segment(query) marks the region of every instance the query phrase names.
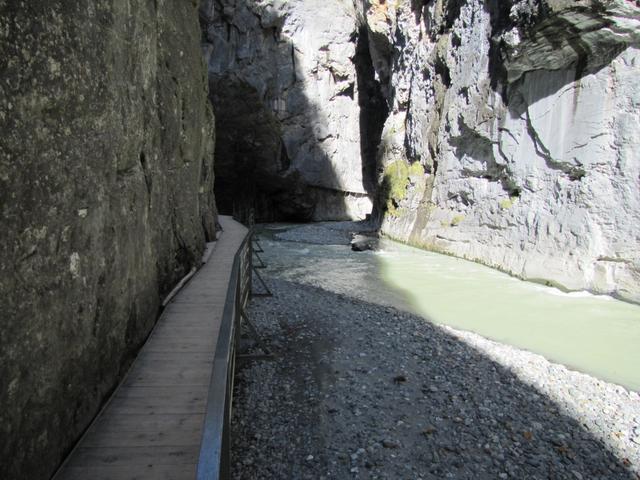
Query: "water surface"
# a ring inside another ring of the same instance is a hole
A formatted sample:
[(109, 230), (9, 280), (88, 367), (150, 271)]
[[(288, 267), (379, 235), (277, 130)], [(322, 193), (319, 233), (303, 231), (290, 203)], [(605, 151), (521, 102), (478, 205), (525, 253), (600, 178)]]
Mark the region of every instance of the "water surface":
[(538, 353), (553, 361), (640, 392), (640, 307), (603, 296), (596, 296), (585, 292), (565, 293), (553, 288), (519, 280), (493, 269), (468, 261), (417, 249), (387, 240), (382, 242), (383, 251), (355, 253), (343, 245), (322, 245), (266, 240), (262, 242), (271, 274), (294, 281), (310, 284), (375, 303), (387, 305), (416, 313), (433, 322), (475, 332), (486, 337)]

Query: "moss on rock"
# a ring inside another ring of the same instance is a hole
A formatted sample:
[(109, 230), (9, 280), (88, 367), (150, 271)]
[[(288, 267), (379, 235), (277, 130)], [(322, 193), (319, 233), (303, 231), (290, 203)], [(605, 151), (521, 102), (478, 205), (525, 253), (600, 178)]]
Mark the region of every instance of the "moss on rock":
[(407, 209), (398, 209), (399, 205), (407, 196), (410, 183), (417, 182), (422, 185), (421, 181), (424, 174), (424, 169), (420, 163), (416, 162), (408, 164), (403, 160), (397, 160), (385, 166), (383, 178), (383, 191), (386, 198), (386, 202), (387, 214), (393, 216), (401, 216), (402, 211)]

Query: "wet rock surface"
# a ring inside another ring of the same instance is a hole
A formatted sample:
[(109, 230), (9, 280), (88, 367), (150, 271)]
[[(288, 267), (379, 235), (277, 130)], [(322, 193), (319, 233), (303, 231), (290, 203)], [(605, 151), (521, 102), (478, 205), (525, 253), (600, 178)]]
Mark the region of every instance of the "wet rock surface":
[(352, 235), (352, 238), (350, 244), (352, 250), (356, 251), (379, 250), (379, 237), (373, 234), (365, 234), (361, 233)]
[(619, 479), (640, 479), (640, 395), (551, 363), (540, 356), (488, 340), (471, 333), (436, 326), (415, 315), (270, 276), (268, 268), (261, 271), (275, 297), (252, 299), (249, 314), (276, 355), (274, 360), (246, 364), (237, 371), (233, 421), (233, 479), (337, 478), (436, 479), (444, 478)]

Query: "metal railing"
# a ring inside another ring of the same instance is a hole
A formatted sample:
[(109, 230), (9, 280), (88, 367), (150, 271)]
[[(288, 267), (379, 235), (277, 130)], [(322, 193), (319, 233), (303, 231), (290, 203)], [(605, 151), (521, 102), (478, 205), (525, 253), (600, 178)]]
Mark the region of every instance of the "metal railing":
[(253, 228), (247, 234), (235, 255), (214, 357), (212, 375), (210, 384), (201, 445), (196, 477), (197, 480), (227, 480), (230, 475), (230, 426), (236, 353), (239, 337), (240, 325), (244, 311), (250, 298), (252, 284)]

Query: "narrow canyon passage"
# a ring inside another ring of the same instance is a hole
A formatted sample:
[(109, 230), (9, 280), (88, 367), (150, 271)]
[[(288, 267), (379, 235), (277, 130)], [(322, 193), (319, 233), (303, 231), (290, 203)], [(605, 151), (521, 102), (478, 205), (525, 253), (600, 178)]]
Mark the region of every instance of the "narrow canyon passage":
[[(238, 372), (234, 412), (234, 479), (334, 478), (429, 479), (443, 478), (636, 479), (640, 471), (640, 398), (637, 394), (555, 364), (536, 354), (488, 340), (476, 334), (434, 324), (406, 311), (413, 308), (407, 292), (386, 284), (376, 263), (361, 259), (364, 254), (352, 252), (346, 244), (356, 224), (271, 227), (263, 231), (262, 255), (269, 268), (261, 271), (275, 297), (253, 299), (250, 315), (276, 354), (274, 361), (246, 363)], [(433, 293), (424, 290), (425, 301)]]
[(312, 243), (292, 244), (285, 242), (270, 242), (270, 273), (284, 279), (314, 285), (370, 302), (379, 303), (415, 313), (435, 323), (474, 332), (488, 338), (534, 352), (571, 368), (636, 391), (640, 390), (640, 349), (640, 307), (605, 296), (598, 296), (585, 292), (563, 292), (555, 288), (521, 280), (476, 263), (407, 246), (384, 238), (379, 241), (378, 250), (355, 255), (343, 245), (350, 240), (348, 232), (336, 239), (342, 243), (335, 245), (315, 245), (314, 232), (333, 231), (320, 225), (293, 229), (288, 233), (278, 233), (277, 238), (285, 239), (290, 237)]
[[(273, 362), (245, 364), (239, 369), (234, 422), (234, 475), (246, 479), (349, 478), (439, 478), (640, 479), (640, 82), (640, 0), (77, 0), (0, 0), (0, 299), (0, 480), (50, 480), (112, 398), (167, 307), (166, 299), (196, 273), (223, 234), (226, 213), (248, 228), (264, 221), (266, 278), (277, 297), (253, 300), (251, 315), (277, 355)], [(194, 470), (183, 469), (182, 446), (199, 453), (187, 461), (211, 472), (227, 468), (222, 449), (208, 447), (212, 438), (222, 446), (233, 381), (230, 367), (209, 382), (206, 395), (181, 396), (179, 408), (204, 410), (214, 403), (220, 429), (211, 437), (192, 429), (165, 450), (154, 448), (171, 437), (140, 432), (127, 419), (108, 435), (109, 442), (149, 440), (157, 443), (141, 456), (123, 454), (154, 480), (154, 467), (178, 460), (173, 480), (193, 480)], [(236, 325), (239, 330), (250, 279), (250, 232), (236, 253), (228, 252), (224, 261), (234, 260), (223, 313), (226, 335), (205, 354), (233, 366)], [(349, 251), (350, 231), (359, 231), (354, 250), (383, 245), (383, 251), (359, 253)], [(141, 425), (154, 424), (157, 404), (151, 394)], [(168, 333), (190, 350), (189, 334)], [(126, 466), (117, 470), (128, 480), (140, 477)], [(273, 228), (273, 222), (308, 222), (301, 225)], [(188, 383), (187, 367), (173, 372)], [(163, 367), (150, 362), (152, 377)]]

